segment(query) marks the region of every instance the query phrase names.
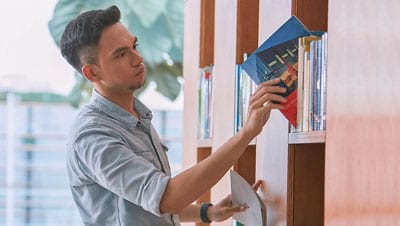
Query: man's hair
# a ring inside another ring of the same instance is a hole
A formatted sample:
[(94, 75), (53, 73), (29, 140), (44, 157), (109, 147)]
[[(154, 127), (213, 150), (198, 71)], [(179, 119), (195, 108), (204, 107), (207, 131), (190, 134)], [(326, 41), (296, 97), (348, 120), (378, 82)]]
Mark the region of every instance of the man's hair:
[(120, 11), (116, 6), (112, 6), (104, 10), (94, 10), (82, 13), (75, 19), (69, 22), (62, 35), (60, 41), (60, 47), (62, 55), (78, 72), (81, 72), (81, 67), (86, 63), (97, 63), (97, 46), (101, 37), (101, 33), (108, 27), (120, 21)]

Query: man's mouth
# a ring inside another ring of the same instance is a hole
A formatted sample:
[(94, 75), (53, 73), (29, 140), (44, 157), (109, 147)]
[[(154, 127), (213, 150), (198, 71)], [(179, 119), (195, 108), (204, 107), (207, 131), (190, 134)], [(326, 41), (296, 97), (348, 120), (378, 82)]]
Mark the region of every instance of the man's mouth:
[(136, 76), (138, 76), (142, 74), (143, 72), (144, 74), (145, 68), (143, 64), (141, 64), (138, 66), (138, 70), (135, 75)]

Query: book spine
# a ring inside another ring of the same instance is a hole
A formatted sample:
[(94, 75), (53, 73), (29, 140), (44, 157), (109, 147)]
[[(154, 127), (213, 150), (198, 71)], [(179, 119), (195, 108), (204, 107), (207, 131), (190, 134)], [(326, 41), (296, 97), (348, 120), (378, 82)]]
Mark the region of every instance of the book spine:
[(199, 139), (203, 138), (204, 132), (204, 120), (203, 107), (204, 109), (203, 102), (203, 86), (202, 88), (203, 80), (203, 69), (200, 69), (199, 73), (198, 86), (198, 106), (197, 111), (198, 109), (197, 128), (197, 138)]
[(241, 106), (240, 99), (241, 95), (240, 88), (241, 79), (240, 74), (240, 65), (236, 65), (235, 70), (235, 87), (234, 110), (234, 133), (237, 133), (239, 130), (241, 122), (240, 121), (241, 116), (240, 111), (240, 104)]
[(304, 78), (304, 44), (303, 46), (304, 41), (304, 37), (302, 37), (298, 39), (298, 63), (297, 84), (297, 128), (294, 130), (297, 132), (302, 132), (303, 130), (303, 112), (304, 82), (303, 84)]
[(214, 79), (213, 72), (213, 66), (210, 66), (209, 68), (207, 80), (207, 104), (207, 110), (206, 114), (207, 124), (207, 135), (206, 133), (207, 138), (211, 138), (212, 136), (212, 129), (213, 119), (212, 115), (213, 109), (213, 77)]
[(327, 91), (327, 49), (328, 35), (326, 31), (322, 36), (322, 43), (323, 41), (322, 48), (322, 62), (321, 89), (321, 121), (320, 130), (326, 130), (326, 101), (327, 95), (326, 97)]
[(314, 115), (313, 113), (314, 121), (314, 130), (320, 130), (321, 108), (321, 96), (322, 92), (321, 85), (321, 78), (322, 58), (322, 40), (318, 40), (317, 42), (316, 40), (316, 50), (317, 54), (316, 62), (317, 60), (316, 69), (316, 79), (314, 101)]
[(314, 123), (314, 119), (313, 115), (314, 111), (314, 105), (315, 85), (315, 81), (316, 77), (315, 73), (316, 69), (316, 51), (315, 45), (316, 47), (315, 41), (311, 41), (313, 42), (310, 42), (310, 77), (309, 84), (310, 82), (309, 89), (310, 89), (309, 94), (309, 107), (308, 111), (309, 127), (309, 131), (314, 131), (314, 126), (313, 128)]
[(303, 131), (305, 132), (309, 131), (309, 113), (310, 93), (310, 51), (308, 50), (304, 52), (304, 79), (303, 83), (304, 85), (303, 91), (304, 89), (303, 98)]
[(212, 116), (211, 118), (212, 110), (212, 77), (213, 79), (212, 72), (212, 65), (204, 68), (200, 69), (199, 83), (198, 88), (198, 124), (197, 122), (198, 128), (197, 127), (198, 134), (198, 139), (210, 138), (212, 134)]

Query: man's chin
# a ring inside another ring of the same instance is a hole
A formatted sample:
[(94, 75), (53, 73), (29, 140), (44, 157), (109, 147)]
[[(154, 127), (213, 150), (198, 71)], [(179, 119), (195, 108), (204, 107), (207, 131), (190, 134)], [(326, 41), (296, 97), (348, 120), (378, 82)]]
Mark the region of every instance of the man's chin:
[(138, 84), (135, 85), (130, 87), (129, 89), (133, 91), (134, 92), (140, 89), (144, 86), (145, 82), (145, 80), (144, 80)]

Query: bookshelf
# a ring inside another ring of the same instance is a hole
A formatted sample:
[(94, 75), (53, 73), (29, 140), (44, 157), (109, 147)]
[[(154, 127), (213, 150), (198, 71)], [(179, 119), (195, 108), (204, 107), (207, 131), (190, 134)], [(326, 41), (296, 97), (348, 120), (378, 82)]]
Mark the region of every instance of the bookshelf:
[[(234, 89), (235, 65), (242, 62), (243, 54), (254, 51), (258, 44), (258, 13), (259, 1), (204, 0), (187, 0), (185, 4), (185, 19), (184, 58), (185, 62), (184, 67), (185, 84), (184, 89), (185, 96), (184, 105), (184, 131), (186, 137), (183, 142), (184, 156), (184, 166), (188, 167), (200, 161), (210, 154), (234, 134)], [(196, 121), (193, 116), (197, 116), (196, 105), (198, 97), (197, 91), (197, 76), (199, 68), (214, 64), (213, 73), (213, 96), (218, 97), (213, 99), (213, 126), (212, 139), (197, 139), (195, 134), (196, 128)], [(254, 183), (255, 177), (256, 141), (250, 144), (245, 153), (233, 167), (238, 172), (250, 183)], [(209, 193), (204, 195), (196, 202), (209, 201), (216, 202), (228, 195), (230, 190), (229, 175), (226, 175)], [(229, 221), (218, 224), (214, 223), (212, 225), (232, 225)]]
[(325, 136), (326, 132), (324, 131), (310, 131), (312, 132), (293, 133), (289, 133), (288, 142), (290, 144), (298, 144), (317, 143), (325, 143)]
[[(269, 200), (267, 225), (324, 225), (324, 188), (325, 132), (288, 133), (288, 122), (278, 110), (271, 114), (270, 120), (261, 134), (257, 137), (257, 178), (262, 178), (266, 184), (266, 189), (263, 193), (264, 199)], [(264, 1), (260, 2), (260, 18), (259, 23), (260, 31), (259, 40), (260, 44), (269, 36), (284, 22), (292, 15), (297, 16), (310, 30), (327, 31), (328, 1), (313, 0), (309, 1), (302, 0), (280, 2)]]
[[(400, 5), (397, 0), (388, 0), (381, 2), (371, 0), (359, 1), (336, 0), (332, 1), (324, 0), (258, 1), (224, 0), (212, 1), (215, 7), (214, 18), (213, 59), (216, 79), (214, 83), (215, 96), (213, 118), (215, 123), (212, 140), (197, 141), (195, 137), (196, 126), (193, 118), (196, 114), (196, 82), (194, 78), (198, 71), (200, 54), (200, 5), (206, 1), (186, 0), (184, 71), (185, 80), (184, 133), (184, 165), (189, 166), (199, 161), (198, 152), (210, 154), (233, 134), (233, 77), (236, 64), (242, 62), (243, 53), (251, 52), (291, 15), (295, 15), (311, 30), (323, 30), (328, 32), (327, 131), (289, 133), (287, 120), (277, 111), (273, 111), (269, 121), (262, 132), (248, 148), (245, 155), (233, 167), (250, 182), (262, 178), (265, 182), (265, 188), (261, 194), (268, 206), (267, 225), (372, 225), (400, 225), (399, 167), (397, 161), (400, 157), (400, 140), (396, 136), (400, 118), (400, 80), (397, 75), (397, 62), (400, 58), (397, 43), (400, 39), (400, 14), (396, 12)], [(225, 176), (212, 190), (207, 198), (214, 202), (224, 197), (230, 190), (229, 181)], [(230, 221), (211, 225), (233, 225)]]
[(393, 76), (399, 73), (397, 63), (400, 57), (398, 47), (394, 48), (395, 43), (400, 40), (400, 15), (397, 10), (400, 6), (400, 2), (396, 0), (388, 0), (381, 2), (370, 0), (359, 2), (348, 2), (343, 0), (329, 1), (329, 35), (328, 74), (333, 75), (328, 78), (327, 122), (329, 125), (326, 136), (325, 189), (325, 225), (400, 225), (400, 195), (399, 191), (400, 179), (400, 168), (398, 162), (400, 158), (400, 141), (397, 135), (400, 122), (400, 92), (398, 88), (400, 84), (400, 76)]
[[(185, 34), (191, 35), (185, 35), (184, 42), (184, 57), (185, 63), (183, 69), (185, 77), (184, 94), (185, 92), (184, 105), (184, 122), (183, 122), (185, 138), (183, 140), (183, 158), (184, 166), (188, 167), (195, 164), (208, 157), (212, 152), (213, 138), (198, 139), (198, 91), (199, 69), (214, 64), (214, 30), (215, 4), (214, 0), (191, 0), (185, 2), (185, 17), (184, 26)], [(196, 200), (198, 204), (211, 201), (211, 191), (208, 191)], [(196, 226), (208, 225), (209, 224), (196, 223)]]

